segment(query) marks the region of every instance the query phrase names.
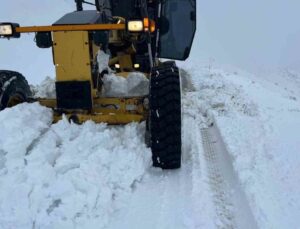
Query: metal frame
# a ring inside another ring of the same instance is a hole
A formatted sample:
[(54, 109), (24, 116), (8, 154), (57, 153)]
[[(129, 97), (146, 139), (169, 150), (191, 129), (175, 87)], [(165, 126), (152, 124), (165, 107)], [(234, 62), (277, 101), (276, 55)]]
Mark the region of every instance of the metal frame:
[(75, 110), (59, 110), (55, 108), (57, 103), (56, 99), (37, 99), (38, 102), (43, 106), (54, 109), (53, 122), (57, 122), (62, 119), (62, 114), (64, 114), (67, 118), (71, 120), (75, 119), (77, 123), (82, 123), (86, 121), (91, 120), (97, 123), (104, 122), (111, 125), (126, 124), (132, 122), (140, 122), (146, 120), (147, 114), (147, 108), (144, 103), (145, 97), (134, 97), (130, 98), (96, 98), (92, 101), (94, 105), (92, 110), (88, 111), (82, 110), (83, 111)]
[(49, 32), (68, 31), (86, 31), (105, 30), (123, 30), (127, 29), (125, 24), (91, 24), (89, 25), (65, 25), (45, 26), (37, 26), (21, 27), (17, 27), (16, 30), (17, 33), (26, 33), (45, 32)]

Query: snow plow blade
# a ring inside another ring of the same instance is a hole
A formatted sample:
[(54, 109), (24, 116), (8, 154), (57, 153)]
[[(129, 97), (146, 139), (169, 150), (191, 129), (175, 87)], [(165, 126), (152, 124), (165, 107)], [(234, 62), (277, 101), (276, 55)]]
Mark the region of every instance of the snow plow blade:
[(72, 110), (61, 110), (57, 109), (56, 99), (38, 99), (37, 101), (42, 105), (54, 109), (53, 122), (55, 123), (62, 119), (63, 115), (65, 115), (67, 119), (75, 123), (80, 124), (84, 123), (86, 121), (91, 120), (97, 123), (106, 123), (112, 125), (127, 124), (131, 122), (141, 122), (146, 120), (144, 103), (145, 97), (137, 97), (135, 98), (107, 98), (95, 99), (93, 102), (93, 110), (89, 112), (79, 110), (75, 112)]

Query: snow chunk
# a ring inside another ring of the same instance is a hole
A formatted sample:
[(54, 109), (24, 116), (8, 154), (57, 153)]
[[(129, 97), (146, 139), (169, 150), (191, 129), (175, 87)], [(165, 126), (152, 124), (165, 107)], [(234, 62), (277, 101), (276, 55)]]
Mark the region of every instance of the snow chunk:
[(144, 74), (136, 72), (137, 73), (129, 73), (128, 77), (127, 78), (113, 74), (108, 74), (103, 77), (104, 87), (104, 95), (108, 97), (122, 97), (127, 96), (125, 97), (136, 96), (143, 96), (148, 94), (149, 92), (149, 81)]
[(124, 97), (143, 96), (149, 94), (149, 81), (146, 76), (142, 73), (136, 72), (129, 73), (128, 77), (124, 77), (116, 75), (108, 66), (109, 60), (109, 55), (100, 50), (98, 53), (97, 58), (99, 70), (100, 73), (106, 70), (109, 74), (105, 74), (103, 78), (104, 90), (103, 95), (107, 97)]
[(36, 86), (31, 86), (31, 89), (33, 93), (35, 98), (56, 98), (56, 91), (55, 84), (55, 80), (50, 77), (46, 77), (45, 80), (43, 80), (41, 84)]
[(102, 50), (100, 50), (97, 55), (97, 59), (99, 71), (101, 73), (106, 70), (109, 72), (111, 72), (111, 68), (110, 70), (108, 63), (109, 65), (109, 62), (110, 56), (107, 54)]

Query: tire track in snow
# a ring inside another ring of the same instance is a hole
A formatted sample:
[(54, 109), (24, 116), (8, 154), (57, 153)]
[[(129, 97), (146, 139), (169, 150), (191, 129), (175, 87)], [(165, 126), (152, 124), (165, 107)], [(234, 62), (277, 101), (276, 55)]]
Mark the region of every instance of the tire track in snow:
[[(184, 151), (185, 155), (184, 161), (189, 161), (191, 168), (192, 185), (193, 187), (192, 195), (198, 195), (198, 210), (203, 205), (212, 205), (213, 209), (206, 209), (206, 216), (212, 225), (208, 228), (224, 228), (228, 229), (235, 228), (252, 229), (257, 227), (252, 213), (243, 191), (233, 170), (232, 163), (226, 154), (226, 150), (222, 143), (222, 139), (216, 132), (215, 127), (205, 127), (206, 118), (201, 117), (196, 110), (189, 110), (185, 109), (184, 134), (184, 141), (190, 144), (184, 144)], [(198, 211), (200, 215), (202, 212)], [(192, 199), (197, 200), (197, 198)]]
[(193, 211), (194, 214), (191, 222), (195, 221), (196, 218), (195, 227), (188, 227), (191, 228), (215, 228), (215, 222), (216, 216), (212, 197), (207, 177), (207, 171), (202, 144), (201, 143), (201, 134), (199, 126), (203, 122), (198, 117), (194, 115), (189, 112), (184, 112), (184, 116), (183, 149), (183, 161), (189, 169), (189, 174), (191, 185), (191, 191)]
[(217, 223), (218, 228), (234, 228), (253, 229), (257, 228), (257, 225), (244, 192), (234, 171), (231, 160), (220, 135), (215, 127), (201, 129), (202, 142), (208, 170), (211, 189), (213, 193), (216, 212), (220, 221), (218, 225)]
[[(211, 222), (210, 228), (234, 228), (234, 222), (233, 215), (231, 211), (232, 204), (230, 202), (226, 197), (226, 191), (223, 187), (223, 178), (218, 168), (219, 165), (214, 151), (211, 145), (210, 137), (206, 133), (207, 129), (206, 125), (207, 119), (201, 115), (200, 109), (194, 98), (192, 95), (189, 99), (189, 103), (184, 104), (186, 120), (186, 125), (190, 128), (185, 128), (184, 137), (189, 139), (190, 145), (191, 162), (193, 166), (193, 174), (194, 178), (193, 181), (194, 185), (198, 184), (201, 188), (195, 191), (195, 195), (197, 192), (201, 196), (199, 200), (205, 203), (205, 205), (209, 205), (209, 219)], [(196, 181), (201, 178), (202, 182)], [(198, 191), (202, 189), (202, 192)]]
[(212, 144), (211, 137), (208, 129), (201, 129), (202, 142), (204, 151), (204, 155), (207, 165), (209, 179), (211, 190), (213, 193), (215, 206), (217, 215), (220, 222), (217, 223), (218, 228), (235, 228), (234, 223), (234, 216), (232, 210), (232, 204), (229, 199), (226, 190), (224, 182), (224, 178), (221, 173), (219, 168), (219, 164), (216, 152)]
[(240, 183), (237, 175), (233, 167), (232, 160), (227, 150), (217, 127), (215, 125), (206, 130), (206, 133), (209, 138), (210, 144), (214, 152), (215, 156), (215, 160), (218, 166), (218, 169), (223, 178), (222, 184), (224, 189), (228, 195), (224, 197), (231, 202), (230, 203), (232, 206), (231, 212), (233, 215), (234, 224), (236, 228), (250, 229), (254, 229), (258, 228), (257, 224), (254, 217), (253, 213), (251, 210), (250, 205), (247, 199), (244, 191)]
[(184, 107), (186, 111), (186, 115), (190, 116), (194, 121), (198, 120), (198, 127), (201, 132), (201, 136), (197, 136), (199, 141), (201, 140), (203, 147), (204, 160), (200, 161), (204, 164), (202, 166), (203, 173), (207, 172), (207, 177), (209, 181), (211, 189), (213, 193), (216, 212), (220, 221), (217, 225), (220, 228), (236, 228), (251, 229), (258, 228), (243, 189), (240, 185), (238, 177), (233, 168), (232, 161), (227, 151), (218, 129), (214, 125), (214, 115), (207, 109), (207, 105), (198, 100), (201, 95), (201, 92), (197, 90), (191, 79), (192, 77), (186, 72), (181, 76), (187, 81), (186, 96), (184, 103)]

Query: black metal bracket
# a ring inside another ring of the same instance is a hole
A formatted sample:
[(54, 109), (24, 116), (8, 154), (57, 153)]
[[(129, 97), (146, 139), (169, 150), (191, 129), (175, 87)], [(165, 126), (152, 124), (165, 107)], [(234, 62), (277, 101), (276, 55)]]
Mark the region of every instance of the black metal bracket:
[(95, 3), (88, 2), (84, 0), (75, 0), (76, 4), (77, 11), (83, 11), (83, 3), (90, 5), (96, 6), (96, 8), (99, 12), (100, 8), (99, 1), (97, 0), (95, 0)]

